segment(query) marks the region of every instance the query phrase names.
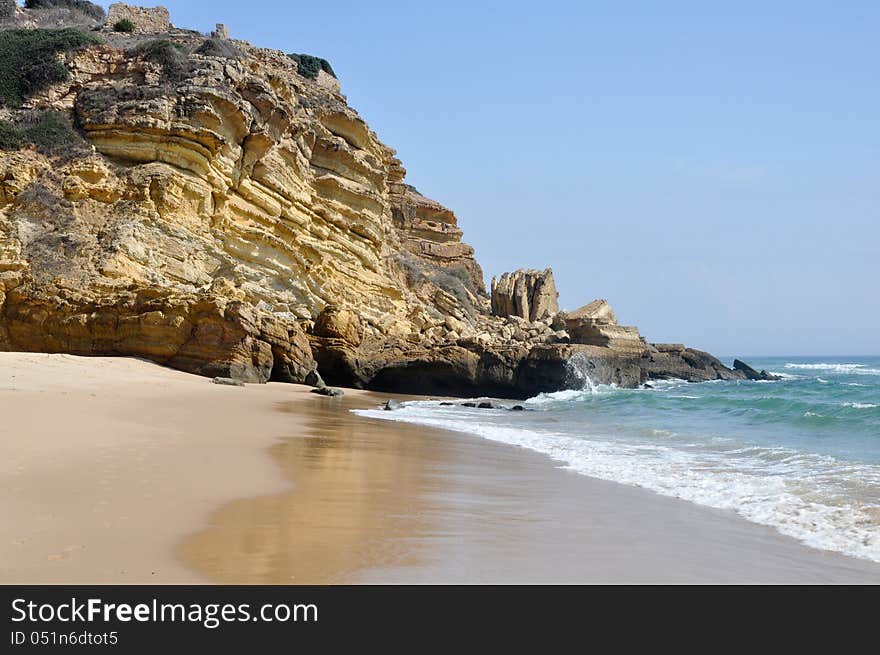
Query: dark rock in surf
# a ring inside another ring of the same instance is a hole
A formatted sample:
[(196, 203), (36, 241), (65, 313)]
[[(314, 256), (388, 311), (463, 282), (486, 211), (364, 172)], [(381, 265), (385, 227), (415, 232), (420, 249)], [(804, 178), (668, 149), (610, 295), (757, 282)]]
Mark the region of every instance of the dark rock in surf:
[(324, 386), (325, 387), (314, 388), (309, 392), (329, 397), (340, 397), (344, 395), (344, 393), (341, 389), (337, 389)]
[(781, 377), (770, 373), (765, 370), (759, 372), (744, 362), (738, 359), (735, 359), (733, 365), (733, 369), (742, 373), (747, 379), (755, 381), (778, 381), (782, 379)]

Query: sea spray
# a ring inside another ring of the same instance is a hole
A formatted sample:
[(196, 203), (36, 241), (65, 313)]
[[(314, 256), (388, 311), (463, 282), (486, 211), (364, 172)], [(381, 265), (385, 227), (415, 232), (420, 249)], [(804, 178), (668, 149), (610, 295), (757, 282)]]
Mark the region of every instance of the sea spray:
[(869, 372), (880, 369), (880, 358), (818, 359), (778, 358), (755, 362), (770, 371), (787, 372), (781, 382), (716, 381), (692, 385), (680, 380), (651, 382), (651, 388), (625, 389), (594, 383), (596, 369), (586, 358), (575, 357), (569, 362), (572, 389), (538, 396), (523, 403), (531, 412), (491, 412), (428, 401), (407, 403), (397, 412), (363, 412), (378, 418), (413, 422), (467, 433), (544, 453), (569, 469), (587, 475), (641, 487), (708, 506), (733, 511), (754, 522), (769, 525), (816, 548), (833, 550), (880, 562), (880, 377)]

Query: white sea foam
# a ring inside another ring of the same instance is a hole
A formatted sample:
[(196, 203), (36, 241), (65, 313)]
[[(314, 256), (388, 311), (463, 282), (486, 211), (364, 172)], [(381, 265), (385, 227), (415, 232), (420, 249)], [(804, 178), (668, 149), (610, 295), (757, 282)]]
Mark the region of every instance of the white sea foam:
[(608, 395), (617, 391), (620, 391), (616, 385), (611, 385), (595, 384), (591, 382), (582, 389), (570, 389), (546, 393), (542, 393), (525, 401), (525, 404), (532, 406), (538, 406), (559, 403), (586, 400), (598, 396)]
[[(813, 547), (837, 551), (880, 562), (880, 525), (876, 519), (880, 508), (880, 465), (844, 463), (831, 457), (799, 452), (791, 449), (733, 445), (728, 439), (708, 440), (703, 443), (678, 442), (670, 431), (656, 431), (663, 441), (646, 440), (631, 443), (611, 440), (597, 435), (575, 435), (534, 426), (501, 424), (505, 413), (490, 418), (484, 410), (471, 410), (459, 406), (441, 407), (435, 402), (414, 402), (397, 411), (359, 410), (355, 413), (381, 419), (410, 422), (470, 434), (543, 453), (581, 474), (646, 488), (665, 495), (712, 507), (733, 510), (752, 522), (768, 525)], [(571, 401), (577, 397), (567, 393), (564, 397)], [(530, 403), (542, 402), (539, 397)]]
[(662, 391), (688, 385), (688, 381), (683, 379), (673, 378), (674, 379), (662, 380), (653, 380), (648, 383), (652, 386), (648, 388), (649, 390)]
[(769, 371), (770, 373), (779, 377), (784, 380), (803, 379), (804, 376), (788, 373), (780, 371)]
[(824, 371), (845, 374), (853, 374), (880, 375), (880, 369), (869, 368), (865, 364), (853, 363), (808, 363), (804, 364), (794, 363), (786, 363), (785, 368), (790, 369), (811, 370)]
[(786, 363), (784, 367), (791, 369), (818, 370), (828, 370), (842, 372), (846, 372), (861, 368), (865, 368), (865, 364), (851, 363), (846, 363), (842, 364), (836, 363), (806, 363), (802, 364), (796, 363)]
[(849, 402), (845, 402), (842, 406), (857, 409), (871, 409), (875, 408), (880, 407), (880, 405), (876, 404), (869, 403)]

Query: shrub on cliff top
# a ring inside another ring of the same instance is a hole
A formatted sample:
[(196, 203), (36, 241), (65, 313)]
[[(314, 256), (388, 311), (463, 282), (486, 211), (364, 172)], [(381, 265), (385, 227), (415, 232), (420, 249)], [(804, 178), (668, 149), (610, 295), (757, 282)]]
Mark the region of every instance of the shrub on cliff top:
[(0, 150), (17, 150), (23, 145), (20, 132), (15, 125), (7, 121), (0, 121)]
[(298, 63), (298, 72), (305, 77), (312, 79), (317, 78), (320, 71), (322, 70), (335, 78), (336, 75), (328, 61), (311, 55), (291, 53), (287, 55)]
[(178, 79), (183, 78), (188, 70), (189, 57), (183, 46), (166, 39), (157, 39), (143, 43), (128, 51), (130, 55), (137, 56), (162, 66), (165, 76), (171, 79)]
[(207, 38), (194, 52), (200, 55), (230, 59), (240, 59), (241, 54), (236, 45), (225, 39), (213, 38)]
[(29, 96), (53, 84), (68, 79), (69, 71), (59, 58), (59, 54), (73, 51), (89, 45), (100, 43), (99, 39), (92, 35), (72, 29), (48, 30), (10, 30), (0, 32), (0, 102), (10, 106), (18, 106)]
[(124, 18), (115, 23), (113, 27), (114, 31), (122, 33), (131, 33), (134, 31), (135, 27), (134, 23), (131, 20)]
[(25, 7), (29, 9), (42, 10), (47, 9), (62, 8), (74, 10), (96, 20), (103, 20), (105, 17), (105, 10), (100, 6), (87, 0), (25, 0)]
[(7, 121), (0, 121), (0, 150), (15, 150), (27, 145), (35, 145), (44, 150), (77, 143), (82, 141), (81, 137), (75, 131), (69, 120), (63, 113), (53, 110), (32, 113), (15, 123)]

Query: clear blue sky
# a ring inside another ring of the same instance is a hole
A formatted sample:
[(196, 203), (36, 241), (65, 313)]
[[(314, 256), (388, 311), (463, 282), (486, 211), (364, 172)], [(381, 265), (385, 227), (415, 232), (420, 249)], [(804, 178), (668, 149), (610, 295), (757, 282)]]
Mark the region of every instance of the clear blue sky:
[(175, 25), (208, 31), (217, 21), (229, 24), (233, 36), (267, 47), (322, 56), (331, 61), (351, 103), (385, 142), (398, 150), (414, 186), (453, 209), (488, 276), (521, 267), (554, 267), (563, 307), (574, 308), (600, 296), (609, 299), (622, 322), (635, 325), (652, 341), (681, 341), (722, 354), (880, 354), (880, 78), (880, 2), (559, 2), (320, 2), (165, 0)]

